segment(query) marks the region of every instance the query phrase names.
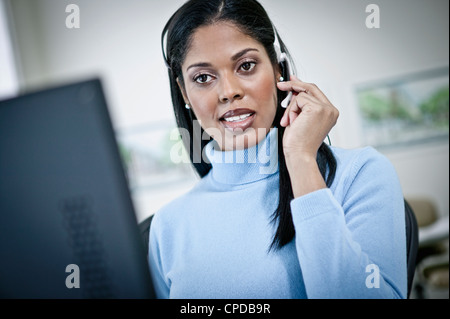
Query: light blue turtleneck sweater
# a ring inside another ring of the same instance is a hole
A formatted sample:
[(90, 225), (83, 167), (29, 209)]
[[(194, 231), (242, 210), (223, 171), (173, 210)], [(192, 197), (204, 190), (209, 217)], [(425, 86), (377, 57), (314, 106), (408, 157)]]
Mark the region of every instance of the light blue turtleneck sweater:
[(228, 152), (216, 151), (214, 140), (207, 145), (206, 152), (213, 168), (192, 190), (167, 205), (155, 214), (151, 225), (149, 263), (158, 298), (396, 298), (405, 298), (407, 289), (405, 222), (403, 196), (395, 169), (385, 157), (370, 147), (352, 150), (331, 148), (337, 160), (337, 173), (331, 188), (319, 190), (295, 199), (290, 202), (296, 237), (281, 249), (268, 252), (276, 227), (271, 221), (278, 204), (279, 178), (277, 158), (277, 129), (273, 129), (258, 146), (244, 150)]

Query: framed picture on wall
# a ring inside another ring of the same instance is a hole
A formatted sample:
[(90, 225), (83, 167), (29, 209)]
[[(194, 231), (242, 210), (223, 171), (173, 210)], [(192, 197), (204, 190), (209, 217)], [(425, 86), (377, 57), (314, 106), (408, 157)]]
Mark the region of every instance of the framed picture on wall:
[(448, 139), (449, 131), (449, 66), (430, 70), (364, 84), (356, 86), (357, 103), (362, 125), (363, 144), (377, 147), (396, 146), (403, 144), (421, 143), (443, 139)]
[(172, 200), (189, 190), (197, 182), (197, 177), (186, 153), (176, 123), (172, 121), (161, 121), (126, 129), (116, 132), (116, 136), (126, 173), (138, 220), (141, 221)]
[(167, 121), (163, 122), (152, 123), (136, 128), (124, 130), (117, 133), (118, 143), (131, 191), (140, 190), (146, 188), (160, 189), (165, 188), (170, 188), (186, 179), (190, 179), (194, 176), (188, 156), (183, 146), (179, 132), (176, 127), (175, 123)]

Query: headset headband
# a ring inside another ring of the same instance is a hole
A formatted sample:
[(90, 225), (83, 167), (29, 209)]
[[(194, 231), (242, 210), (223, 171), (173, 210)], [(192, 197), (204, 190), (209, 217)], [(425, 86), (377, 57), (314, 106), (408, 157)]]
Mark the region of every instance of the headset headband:
[(162, 32), (161, 39), (161, 46), (163, 58), (166, 65), (168, 69), (172, 69), (170, 64), (168, 60), (165, 52), (165, 48), (164, 41), (170, 25), (172, 21), (174, 16), (172, 16), (167, 23), (164, 28)]
[(286, 61), (287, 61), (287, 54), (281, 51), (281, 45), (278, 36), (277, 30), (273, 27), (275, 41), (274, 39), (274, 48), (276, 52), (277, 56), (277, 60), (279, 64), (280, 63)]

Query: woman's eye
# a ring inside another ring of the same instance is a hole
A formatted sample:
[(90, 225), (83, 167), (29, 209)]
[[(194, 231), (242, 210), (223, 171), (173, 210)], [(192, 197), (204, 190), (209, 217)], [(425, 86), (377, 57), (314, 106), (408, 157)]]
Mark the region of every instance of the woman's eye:
[(212, 77), (210, 75), (204, 74), (202, 74), (194, 78), (194, 81), (201, 84), (207, 83), (211, 81)]
[(254, 62), (246, 62), (241, 65), (241, 69), (247, 72), (252, 70), (255, 67), (256, 63)]

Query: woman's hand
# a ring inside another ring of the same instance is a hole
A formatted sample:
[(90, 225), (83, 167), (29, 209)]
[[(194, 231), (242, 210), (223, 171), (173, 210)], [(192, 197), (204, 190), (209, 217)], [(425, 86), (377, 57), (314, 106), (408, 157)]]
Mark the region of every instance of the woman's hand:
[(277, 83), (279, 89), (283, 91), (293, 91), (293, 97), (281, 120), (280, 125), (286, 127), (283, 138), (283, 149), (292, 185), (293, 193), (295, 198), (323, 188), (327, 187), (318, 167), (316, 159), (318, 149), (332, 128), (336, 123), (339, 113), (323, 93), (316, 85), (303, 82), (294, 76), (291, 76), (291, 81)]
[(318, 149), (332, 128), (336, 123), (339, 113), (319, 88), (314, 84), (306, 83), (301, 81), (294, 76), (291, 76), (291, 81), (277, 83), (279, 89), (283, 91), (293, 91), (293, 97), (280, 123), (284, 127), (286, 127), (283, 139), (283, 149), (286, 156), (296, 155), (297, 156), (309, 156), (316, 159)]

